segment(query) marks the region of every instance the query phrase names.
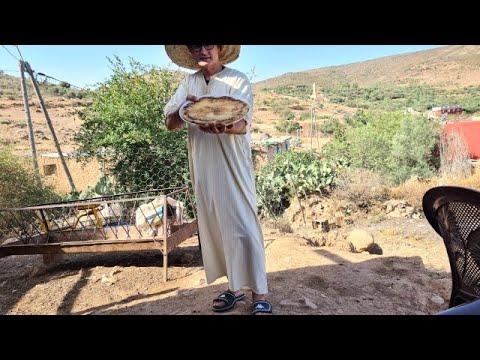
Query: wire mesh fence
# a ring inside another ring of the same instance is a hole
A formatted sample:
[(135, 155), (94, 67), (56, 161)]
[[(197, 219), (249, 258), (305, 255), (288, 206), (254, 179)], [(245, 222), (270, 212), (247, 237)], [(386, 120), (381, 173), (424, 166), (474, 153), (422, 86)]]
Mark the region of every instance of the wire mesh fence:
[(195, 214), (191, 215), (185, 210), (191, 206), (193, 199), (188, 188), (184, 187), (142, 191), (95, 198), (20, 208), (0, 209), (0, 220), (3, 226), (0, 230), (0, 239), (7, 240), (2, 244), (32, 245), (78, 241), (113, 240), (159, 239), (174, 233), (182, 224), (192, 222), (195, 218)]
[(115, 183), (115, 187), (123, 192), (140, 191), (163, 188), (170, 188), (189, 184), (188, 161), (187, 156), (180, 151), (176, 154), (165, 152), (158, 146), (153, 146), (132, 149), (122, 154), (117, 154), (113, 157), (109, 157), (107, 152), (100, 160), (104, 167), (104, 171), (106, 175), (111, 175)]
[(97, 160), (101, 165), (101, 176), (96, 183), (79, 194), (80, 199), (102, 196), (109, 196), (118, 194), (151, 191), (158, 189), (168, 189), (188, 187), (191, 199), (186, 198), (186, 193), (178, 193), (179, 201), (186, 205), (186, 210), (189, 216), (194, 216), (195, 201), (193, 196), (188, 165), (188, 157), (186, 149), (178, 149), (175, 154), (171, 150), (165, 151), (172, 144), (166, 144), (162, 146), (139, 146), (134, 149), (130, 148), (124, 152), (113, 152), (102, 148), (97, 154)]

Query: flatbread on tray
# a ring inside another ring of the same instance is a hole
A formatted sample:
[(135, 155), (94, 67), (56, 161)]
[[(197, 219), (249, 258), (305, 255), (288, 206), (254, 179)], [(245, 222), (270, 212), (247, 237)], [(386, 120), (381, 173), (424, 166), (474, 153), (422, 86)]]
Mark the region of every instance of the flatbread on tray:
[(249, 112), (249, 105), (241, 100), (226, 96), (216, 97), (207, 96), (200, 98), (198, 102), (188, 102), (180, 108), (180, 116), (184, 121), (200, 125), (208, 125), (212, 123), (228, 125), (232, 124), (243, 118)]

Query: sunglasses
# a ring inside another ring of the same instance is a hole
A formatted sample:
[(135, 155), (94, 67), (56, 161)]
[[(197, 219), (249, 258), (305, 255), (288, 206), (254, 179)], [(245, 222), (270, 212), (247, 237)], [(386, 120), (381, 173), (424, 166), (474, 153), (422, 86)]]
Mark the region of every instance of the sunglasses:
[(202, 47), (206, 49), (207, 50), (211, 50), (213, 49), (215, 45), (191, 45), (189, 46), (192, 51), (197, 52), (201, 51)]

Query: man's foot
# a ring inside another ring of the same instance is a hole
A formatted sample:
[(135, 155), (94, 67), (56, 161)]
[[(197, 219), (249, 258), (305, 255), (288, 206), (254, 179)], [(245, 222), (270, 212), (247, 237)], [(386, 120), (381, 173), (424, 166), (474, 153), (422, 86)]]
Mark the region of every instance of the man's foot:
[(272, 314), (272, 304), (265, 300), (265, 294), (257, 294), (252, 292), (252, 297), (253, 303), (251, 308), (252, 310), (252, 315), (265, 315)]
[(214, 299), (212, 308), (213, 310), (218, 312), (225, 311), (229, 309), (234, 308), (233, 307), (237, 301), (242, 300), (245, 296), (244, 292), (238, 291), (233, 292), (229, 290), (227, 290), (219, 295), (218, 297)]
[(272, 314), (272, 306), (268, 301), (264, 300), (260, 300), (255, 302), (252, 304), (252, 315), (261, 315)]

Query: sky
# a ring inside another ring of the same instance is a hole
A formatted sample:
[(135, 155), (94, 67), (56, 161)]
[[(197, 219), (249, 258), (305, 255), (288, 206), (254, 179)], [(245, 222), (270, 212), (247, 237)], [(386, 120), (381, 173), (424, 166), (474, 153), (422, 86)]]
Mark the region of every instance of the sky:
[[(165, 52), (163, 45), (19, 45), (18, 47), (24, 60), (28, 62), (35, 72), (42, 73), (80, 88), (90, 87), (109, 78), (112, 74), (108, 59), (118, 55), (126, 65), (130, 56), (144, 65), (154, 65), (174, 69), (179, 69), (177, 65), (172, 64)], [(442, 45), (243, 45), (239, 59), (229, 65), (249, 75), (253, 82), (257, 82), (287, 73), (347, 64), (388, 56), (413, 52), (435, 48)], [(19, 69), (18, 60), (20, 56), (15, 46), (3, 44), (0, 48), (0, 70), (9, 75), (19, 76)]]

